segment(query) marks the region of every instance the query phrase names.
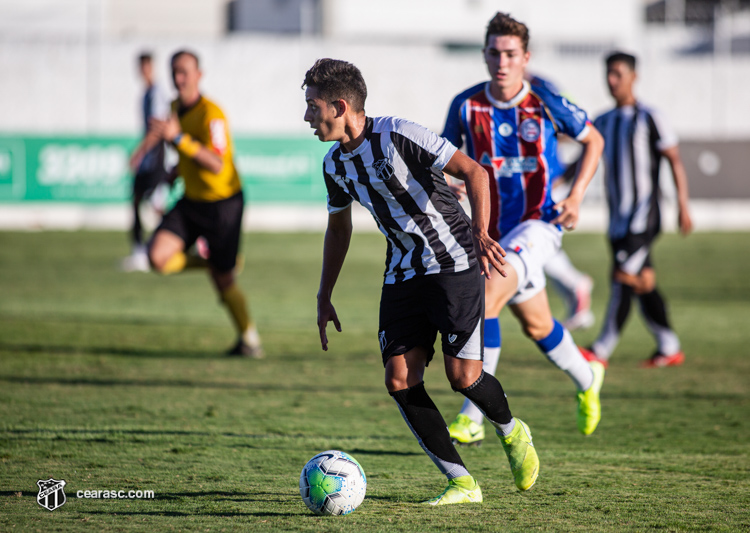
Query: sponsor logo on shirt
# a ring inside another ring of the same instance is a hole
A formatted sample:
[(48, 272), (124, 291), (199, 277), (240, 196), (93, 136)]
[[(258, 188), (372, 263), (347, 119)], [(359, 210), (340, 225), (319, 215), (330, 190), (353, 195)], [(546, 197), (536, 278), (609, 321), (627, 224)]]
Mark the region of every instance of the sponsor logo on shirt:
[(536, 172), (538, 169), (538, 161), (536, 157), (490, 157), (488, 153), (484, 152), (480, 158), (480, 164), (492, 167), (496, 177), (510, 177), (517, 173)]
[(499, 132), (501, 136), (506, 137), (510, 136), (513, 132), (513, 127), (511, 124), (507, 123), (501, 123), (498, 127), (498, 132)]

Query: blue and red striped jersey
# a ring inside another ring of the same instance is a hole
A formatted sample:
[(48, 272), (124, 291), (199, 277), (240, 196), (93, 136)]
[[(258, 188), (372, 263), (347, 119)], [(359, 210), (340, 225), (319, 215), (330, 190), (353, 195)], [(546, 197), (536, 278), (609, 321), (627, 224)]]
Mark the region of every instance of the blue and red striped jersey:
[(524, 80), (522, 90), (509, 102), (499, 102), (490, 95), (488, 82), (476, 85), (456, 96), (451, 105), (442, 136), (460, 148), (466, 143), (466, 153), (483, 166), (490, 176), (491, 208), (489, 234), (498, 240), (521, 222), (531, 219), (539, 219), (550, 222), (557, 216), (551, 194), (555, 168), (553, 163), (557, 160), (557, 134), (562, 133), (578, 140), (583, 139), (589, 132), (590, 123), (586, 113), (554, 90), (544, 85), (531, 85)]

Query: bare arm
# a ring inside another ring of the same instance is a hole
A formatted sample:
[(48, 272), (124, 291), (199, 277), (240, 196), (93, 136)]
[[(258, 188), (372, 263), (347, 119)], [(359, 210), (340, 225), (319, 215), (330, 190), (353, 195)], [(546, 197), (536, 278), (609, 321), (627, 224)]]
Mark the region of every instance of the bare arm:
[(595, 173), (604, 147), (604, 140), (597, 129), (590, 125), (590, 130), (587, 136), (580, 141), (583, 146), (583, 150), (577, 165), (577, 174), (573, 181), (568, 197), (560, 202), (555, 207), (560, 214), (551, 222), (560, 225), (569, 230), (574, 229), (578, 221), (580, 205), (583, 199), (585, 192)]
[(352, 229), (351, 206), (342, 211), (334, 214), (329, 214), (328, 223), (324, 241), (323, 262), (319, 291), (317, 297), (318, 325), (321, 344), (323, 350), (327, 350), (328, 341), (326, 331), (327, 323), (332, 321), (337, 331), (341, 332), (341, 326), (335, 310), (331, 302), (332, 293), (346, 256), (351, 238)]
[(505, 252), (500, 245), (489, 236), (488, 231), (490, 211), (489, 188), (489, 179), (486, 171), (478, 164), (460, 151), (456, 151), (444, 168), (445, 172), (458, 179), (462, 180), (466, 185), (468, 199), (472, 210), (472, 232), (475, 248), (482, 272), (489, 280), (491, 276), (490, 265), (496, 269), (505, 278), (507, 275), (501, 265), (505, 264), (504, 258)]
[(150, 121), (149, 133), (153, 132), (158, 138), (174, 144), (179, 152), (193, 159), (197, 164), (215, 174), (221, 171), (224, 163), (222, 158), (217, 154), (198, 141), (194, 139), (188, 134), (182, 133), (180, 125), (176, 115), (172, 114), (169, 119), (164, 121), (156, 119)]
[(668, 159), (672, 172), (677, 194), (679, 214), (678, 222), (681, 233), (686, 236), (692, 231), (692, 222), (689, 209), (689, 196), (687, 176), (683, 163), (680, 156), (678, 145), (662, 151), (662, 154)]

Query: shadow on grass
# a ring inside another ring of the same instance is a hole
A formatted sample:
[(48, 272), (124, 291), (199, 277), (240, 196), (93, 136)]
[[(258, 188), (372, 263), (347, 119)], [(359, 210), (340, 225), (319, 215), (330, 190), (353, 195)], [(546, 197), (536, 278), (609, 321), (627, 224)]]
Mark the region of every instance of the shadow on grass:
[(219, 351), (215, 352), (188, 350), (149, 350), (140, 348), (93, 346), (89, 347), (56, 345), (32, 344), (18, 344), (0, 343), (0, 351), (23, 353), (59, 354), (82, 355), (99, 355), (168, 358), (180, 358), (195, 359), (210, 358), (219, 359), (225, 357)]
[[(66, 434), (77, 435), (105, 435), (113, 437), (121, 435), (166, 436), (172, 437), (177, 436), (220, 437), (251, 439), (309, 439), (318, 437), (307, 434), (282, 434), (278, 433), (272, 434), (246, 434), (227, 432), (215, 432), (176, 430), (121, 429), (107, 429), (103, 430), (91, 429), (61, 429), (35, 428), (33, 429), (10, 429), (0, 430), (0, 434), (11, 435), (17, 435), (21, 438), (32, 440), (26, 435), (47, 435), (44, 439), (65, 440), (89, 440), (111, 442), (100, 437), (95, 437), (90, 439), (78, 438), (66, 438), (62, 436)], [(385, 435), (358, 435), (346, 436), (338, 435), (335, 440), (359, 440), (363, 439), (372, 440), (397, 440), (404, 438), (400, 435), (389, 436)], [(413, 455), (422, 455), (420, 452)], [(371, 452), (375, 454), (381, 452)], [(8, 435), (4, 438), (9, 439)], [(369, 453), (365, 451), (361, 453)]]
[(359, 448), (351, 449), (351, 455), (362, 455), (385, 456), (422, 456), (425, 454), (422, 452), (410, 452), (404, 451), (382, 450), (368, 450)]
[(57, 385), (109, 387), (117, 386), (130, 387), (165, 387), (215, 389), (257, 390), (264, 391), (292, 391), (296, 392), (338, 394), (348, 391), (375, 393), (383, 391), (383, 387), (364, 387), (360, 385), (353, 386), (349, 389), (339, 384), (333, 393), (328, 385), (322, 384), (318, 386), (283, 382), (273, 383), (205, 382), (189, 380), (143, 379), (109, 379), (82, 377), (47, 377), (0, 375), (0, 382), (39, 385)]

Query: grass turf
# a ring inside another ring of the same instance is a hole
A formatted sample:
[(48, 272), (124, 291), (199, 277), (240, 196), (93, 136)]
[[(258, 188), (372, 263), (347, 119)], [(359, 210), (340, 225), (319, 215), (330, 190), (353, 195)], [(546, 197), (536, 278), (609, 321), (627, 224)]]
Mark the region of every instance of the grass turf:
[[(686, 239), (667, 234), (656, 246), (655, 265), (688, 359), (683, 367), (651, 370), (638, 369), (638, 362), (652, 353), (653, 343), (634, 311), (605, 379), (602, 423), (590, 438), (576, 433), (574, 387), (526, 340), (507, 310), (502, 317), (503, 351), (498, 372), (514, 412), (530, 425), (541, 460), (540, 480), (528, 494), (517, 493), (499, 442), (493, 436), (480, 448), (462, 449), (462, 457), (483, 488), (485, 504), (427, 508), (418, 503), (443, 491), (445, 481), (419, 447), (384, 388), (376, 335), (377, 311), (385, 245), (380, 235), (356, 234), (333, 299), (344, 327), (340, 334), (329, 327), (330, 351), (320, 351), (315, 323), (315, 297), (321, 257), (321, 234), (254, 234), (245, 236), (246, 268), (239, 280), (249, 296), (269, 356), (261, 361), (221, 357), (235, 338), (229, 322), (202, 272), (164, 278), (151, 274), (122, 274), (115, 270), (116, 259), (127, 252), (124, 235), (80, 232), (76, 233), (0, 233), (0, 530), (74, 531), (261, 530), (319, 531), (666, 530), (736, 531), (750, 528), (750, 444), (747, 303), (750, 299), (750, 282), (745, 270), (750, 234), (697, 234)], [(351, 516), (335, 518), (315, 517), (303, 505), (297, 488), (301, 466), (317, 452), (339, 448), (357, 457), (368, 475), (368, 498)], [(607, 296), (608, 251), (601, 235), (566, 235), (566, 248), (576, 264), (595, 278), (594, 311), (602, 319)], [(450, 390), (438, 360), (427, 370), (426, 385), (447, 419), (453, 418), (463, 399)], [(36, 504), (37, 479), (66, 479), (67, 504), (51, 513)], [(78, 499), (77, 490), (154, 490), (154, 500)], [(597, 327), (574, 335), (581, 345), (593, 341)], [(563, 315), (561, 303), (552, 296), (556, 315)]]

